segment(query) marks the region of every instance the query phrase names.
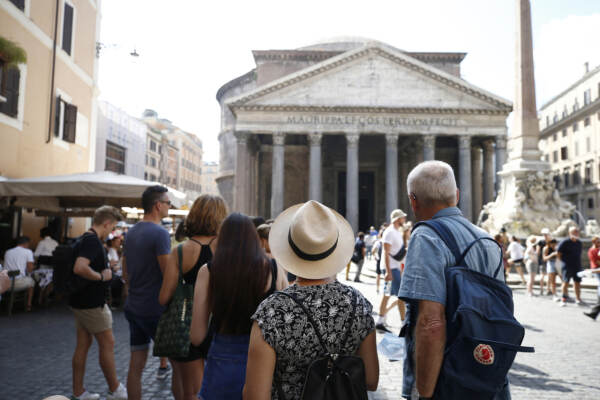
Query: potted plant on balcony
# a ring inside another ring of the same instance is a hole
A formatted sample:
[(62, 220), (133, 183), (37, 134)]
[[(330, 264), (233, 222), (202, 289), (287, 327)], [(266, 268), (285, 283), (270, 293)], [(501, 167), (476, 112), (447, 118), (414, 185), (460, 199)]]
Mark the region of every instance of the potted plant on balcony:
[(6, 101), (4, 89), (5, 89), (5, 75), (9, 69), (15, 68), (22, 63), (26, 63), (27, 59), (25, 50), (20, 47), (15, 43), (1, 36), (0, 37), (0, 104)]

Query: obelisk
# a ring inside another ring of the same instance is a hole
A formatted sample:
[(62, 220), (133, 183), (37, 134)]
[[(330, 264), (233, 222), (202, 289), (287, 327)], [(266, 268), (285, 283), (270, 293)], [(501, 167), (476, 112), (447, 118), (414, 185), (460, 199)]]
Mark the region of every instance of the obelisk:
[(502, 227), (512, 234), (523, 237), (533, 234), (539, 234), (542, 228), (548, 228), (560, 235), (571, 222), (571, 214), (575, 207), (566, 201), (561, 200), (552, 178), (550, 163), (542, 161), (539, 147), (540, 133), (537, 115), (532, 38), (531, 9), (529, 0), (516, 0), (515, 71), (515, 96), (513, 108), (514, 124), (508, 143), (509, 153), (508, 161), (498, 174), (501, 179), (500, 190), (495, 201), (484, 206), (480, 223), (489, 233), (497, 233)]

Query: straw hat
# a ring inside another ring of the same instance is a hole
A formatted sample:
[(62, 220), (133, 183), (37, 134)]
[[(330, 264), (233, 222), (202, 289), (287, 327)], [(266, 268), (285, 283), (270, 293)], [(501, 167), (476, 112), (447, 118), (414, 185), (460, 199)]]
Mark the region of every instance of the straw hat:
[(271, 253), (278, 263), (286, 270), (300, 277), (308, 279), (322, 279), (335, 275), (345, 267), (351, 258), (354, 247), (354, 235), (351, 226), (340, 214), (318, 202), (313, 200), (292, 206), (281, 213), (276, 219), (271, 227), (269, 242)]

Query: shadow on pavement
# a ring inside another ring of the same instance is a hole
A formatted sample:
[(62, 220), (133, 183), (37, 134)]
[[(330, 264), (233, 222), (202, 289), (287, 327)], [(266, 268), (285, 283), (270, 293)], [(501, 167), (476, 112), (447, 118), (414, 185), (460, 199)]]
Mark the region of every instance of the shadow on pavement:
[(544, 330), (540, 329), (530, 325), (524, 324), (520, 324), (527, 330), (529, 330), (533, 332), (544, 332)]
[(517, 386), (531, 388), (535, 388), (536, 390), (553, 391), (564, 393), (571, 392), (574, 390), (564, 385), (578, 386), (590, 389), (600, 389), (599, 386), (586, 385), (573, 382), (568, 382), (564, 380), (549, 378), (549, 374), (536, 368), (522, 364), (517, 363), (513, 363), (509, 376), (511, 386)]

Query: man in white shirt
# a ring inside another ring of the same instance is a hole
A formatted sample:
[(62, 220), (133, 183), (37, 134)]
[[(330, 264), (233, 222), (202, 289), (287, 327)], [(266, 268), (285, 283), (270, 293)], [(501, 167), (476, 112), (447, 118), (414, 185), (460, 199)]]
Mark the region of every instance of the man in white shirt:
[(27, 311), (31, 311), (32, 300), (35, 282), (29, 275), (33, 271), (34, 265), (34, 259), (33, 252), (29, 249), (30, 239), (26, 236), (18, 237), (16, 246), (6, 251), (4, 259), (5, 259), (4, 269), (9, 271), (14, 270), (18, 270), (20, 273), (15, 279), (14, 291), (27, 290)]
[(511, 238), (511, 241), (507, 249), (507, 254), (509, 257), (508, 261), (509, 267), (514, 265), (521, 278), (523, 284), (526, 284), (526, 282), (523, 270), (523, 264), (524, 252), (524, 248), (519, 242), (518, 238), (514, 234)]
[[(383, 246), (382, 259), (386, 272), (385, 278), (384, 294), (380, 304), (379, 316), (377, 321), (376, 328), (383, 331), (390, 332), (385, 325), (386, 317), (388, 309), (387, 306), (390, 296), (398, 296), (401, 280), (401, 261), (406, 253), (406, 249), (404, 241), (404, 233), (402, 227), (406, 219), (406, 213), (399, 209), (397, 209), (391, 212), (391, 224), (386, 229), (383, 234), (382, 239)], [(405, 312), (405, 308), (404, 301), (396, 300), (398, 309), (402, 320), (404, 320)]]

